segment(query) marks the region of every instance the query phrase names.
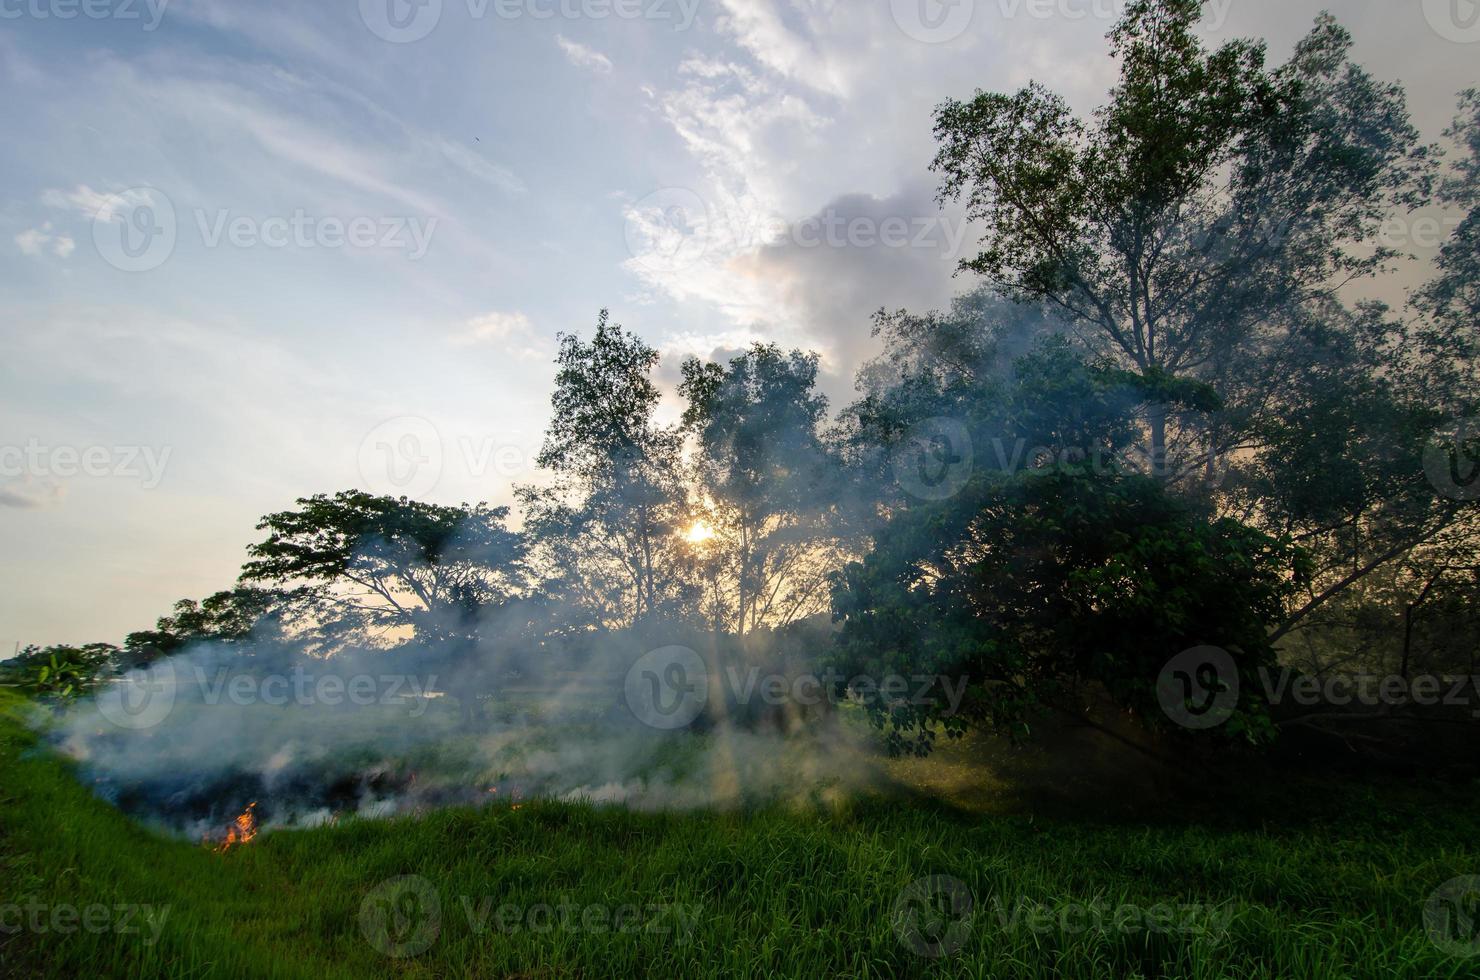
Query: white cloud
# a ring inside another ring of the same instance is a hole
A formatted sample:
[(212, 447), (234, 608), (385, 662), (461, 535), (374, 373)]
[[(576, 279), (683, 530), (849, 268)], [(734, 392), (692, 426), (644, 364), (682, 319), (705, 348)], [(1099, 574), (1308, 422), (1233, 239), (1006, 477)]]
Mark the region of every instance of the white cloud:
[(41, 229), (29, 229), (16, 235), (14, 239), (24, 255), (40, 256), (50, 238), (50, 236), (42, 229), (49, 228), (48, 224)]
[(14, 240), (23, 254), (30, 256), (40, 256), (45, 251), (49, 250), (55, 255), (63, 259), (69, 258), (75, 249), (75, 241), (67, 234), (53, 234), (53, 226), (49, 221), (36, 228), (27, 229), (14, 236)]
[(531, 328), (531, 323), (528, 317), (521, 312), (505, 312), (493, 311), (473, 318), (466, 323), (466, 328), (459, 336), (460, 342), (469, 343), (506, 341), (515, 335), (528, 332)]
[(521, 358), (531, 359), (543, 357), (548, 353), (540, 344), (530, 319), (526, 314), (516, 311), (505, 312), (491, 311), (469, 319), (451, 339), (457, 346), (491, 346), (506, 354)]
[(820, 92), (838, 96), (846, 95), (847, 85), (834, 64), (813, 40), (803, 39), (786, 27), (776, 6), (769, 0), (721, 0), (725, 15), (719, 21), (720, 29), (733, 34), (737, 40), (757, 61), (786, 78), (797, 81)]
[(85, 184), (80, 184), (71, 191), (48, 189), (41, 196), (42, 203), (50, 207), (73, 211), (88, 220), (113, 221), (136, 206), (149, 204), (151, 200), (148, 190), (141, 188), (131, 188), (115, 193), (97, 191)]
[(589, 69), (601, 73), (608, 73), (613, 69), (613, 64), (607, 56), (589, 47), (556, 34), (556, 41), (570, 63), (578, 67)]

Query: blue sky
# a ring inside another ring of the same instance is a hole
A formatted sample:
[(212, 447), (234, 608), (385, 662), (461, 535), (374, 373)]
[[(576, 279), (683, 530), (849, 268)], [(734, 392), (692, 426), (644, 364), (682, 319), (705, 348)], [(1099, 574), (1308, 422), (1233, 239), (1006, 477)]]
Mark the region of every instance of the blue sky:
[[(852, 372), (870, 350), (869, 311), (937, 306), (970, 283), (951, 277), (970, 230), (932, 201), (930, 109), (945, 98), (1042, 79), (1088, 111), (1113, 80), (1103, 38), (1120, 6), (1112, 0), (582, 0), (169, 0), (0, 0), (0, 194), (0, 644), (121, 639), (184, 598), (229, 586), (260, 516), (306, 494), (358, 486), (439, 500), (509, 502), (511, 484), (528, 480), (547, 410), (556, 332), (590, 329), (601, 306), (663, 351), (662, 379), (671, 386), (683, 355), (717, 356), (761, 337), (820, 351), (835, 406), (848, 397)], [(1461, 89), (1474, 84), (1480, 26), (1465, 19), (1468, 0), (1352, 1), (1334, 7), (1358, 40), (1357, 58), (1381, 76), (1405, 81), (1424, 135), (1437, 139)], [(1266, 36), (1280, 61), (1322, 6), (1302, 0), (1218, 0), (1209, 18), (1209, 36)]]

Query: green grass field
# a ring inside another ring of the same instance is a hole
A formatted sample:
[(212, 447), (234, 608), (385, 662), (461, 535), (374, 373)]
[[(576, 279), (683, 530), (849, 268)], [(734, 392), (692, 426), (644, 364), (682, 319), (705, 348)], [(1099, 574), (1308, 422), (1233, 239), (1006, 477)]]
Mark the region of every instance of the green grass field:
[[(768, 808), (727, 813), (642, 814), (616, 808), (546, 803), (431, 812), (414, 819), (351, 821), (312, 830), (271, 832), (224, 854), (145, 830), (93, 796), (21, 723), (18, 701), (0, 701), (0, 968), (6, 976), (333, 977), (675, 976), (1284, 977), (1480, 977), (1480, 960), (1440, 948), (1425, 927), (1424, 902), (1445, 881), (1480, 872), (1480, 787), (1428, 784), (1357, 788), (1320, 784), (1223, 796), (1225, 802), (1171, 818), (970, 813), (944, 805), (874, 798), (825, 809)], [(934, 894), (933, 915), (914, 900)]]

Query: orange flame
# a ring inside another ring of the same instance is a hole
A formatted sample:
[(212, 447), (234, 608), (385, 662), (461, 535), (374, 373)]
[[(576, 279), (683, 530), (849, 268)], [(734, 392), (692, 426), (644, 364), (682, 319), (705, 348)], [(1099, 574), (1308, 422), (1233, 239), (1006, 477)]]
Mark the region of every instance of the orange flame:
[(258, 823), (254, 812), (257, 802), (253, 801), (234, 821), (223, 840), (215, 848), (215, 853), (223, 853), (233, 846), (247, 843), (256, 837), (258, 833)]

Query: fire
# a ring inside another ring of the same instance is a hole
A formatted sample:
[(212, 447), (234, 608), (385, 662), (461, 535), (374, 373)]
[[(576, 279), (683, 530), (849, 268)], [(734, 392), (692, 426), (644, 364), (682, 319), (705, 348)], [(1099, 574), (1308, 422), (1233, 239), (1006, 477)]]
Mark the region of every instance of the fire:
[(215, 853), (223, 853), (233, 846), (247, 843), (256, 837), (258, 833), (258, 822), (254, 812), (257, 802), (253, 800), (240, 815), (236, 817), (226, 836), (215, 848)]

